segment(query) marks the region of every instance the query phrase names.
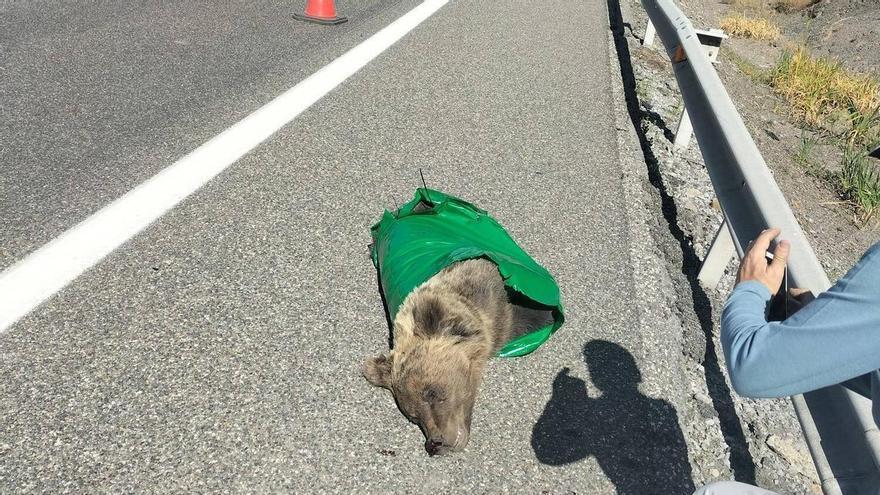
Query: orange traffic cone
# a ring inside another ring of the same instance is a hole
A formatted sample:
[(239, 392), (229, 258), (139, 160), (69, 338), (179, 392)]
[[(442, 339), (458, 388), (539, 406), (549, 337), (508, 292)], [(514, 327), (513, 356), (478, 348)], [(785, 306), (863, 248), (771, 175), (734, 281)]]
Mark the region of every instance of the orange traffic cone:
[(293, 17), (298, 20), (313, 22), (321, 24), (328, 24), (332, 25), (344, 23), (348, 20), (346, 17), (340, 17), (336, 15), (334, 0), (307, 0), (307, 3), (304, 14), (294, 14)]

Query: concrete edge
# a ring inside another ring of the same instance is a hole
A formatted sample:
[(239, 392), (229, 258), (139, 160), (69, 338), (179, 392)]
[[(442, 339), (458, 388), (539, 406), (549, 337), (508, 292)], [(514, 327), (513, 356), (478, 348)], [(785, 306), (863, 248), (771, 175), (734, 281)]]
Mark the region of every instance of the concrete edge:
[[(621, 73), (612, 31), (607, 29), (607, 42), (611, 85), (613, 124), (616, 130), (618, 158), (622, 172), (621, 178), (629, 243), (629, 256), (634, 280), (635, 298), (633, 304), (636, 309), (641, 346), (640, 362), (665, 363), (654, 369), (643, 369), (644, 380), (641, 388), (647, 394), (669, 400), (679, 410), (687, 406), (689, 386), (683, 379), (685, 373), (682, 330), (683, 324), (677, 313), (676, 290), (667, 268), (664, 255), (657, 245), (651, 225), (663, 222), (660, 196), (651, 185), (637, 133), (629, 116)], [(631, 15), (625, 1), (620, 4), (625, 19)], [(679, 426), (685, 434), (688, 430), (681, 422), (683, 414), (679, 414)], [(659, 368), (674, 372), (662, 374)], [(692, 456), (689, 448), (689, 459), (694, 469)]]

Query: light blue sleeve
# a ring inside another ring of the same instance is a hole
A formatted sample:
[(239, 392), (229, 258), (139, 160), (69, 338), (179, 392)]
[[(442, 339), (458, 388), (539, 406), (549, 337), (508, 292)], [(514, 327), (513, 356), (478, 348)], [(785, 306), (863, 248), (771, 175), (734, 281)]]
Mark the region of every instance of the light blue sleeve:
[(880, 368), (880, 242), (871, 247), (854, 267), (831, 288), (784, 322), (767, 322), (765, 314), (771, 294), (761, 282), (749, 281), (738, 284), (725, 305), (721, 320), (721, 341), (733, 387), (741, 395), (751, 397), (782, 397), (802, 393), (842, 382)]

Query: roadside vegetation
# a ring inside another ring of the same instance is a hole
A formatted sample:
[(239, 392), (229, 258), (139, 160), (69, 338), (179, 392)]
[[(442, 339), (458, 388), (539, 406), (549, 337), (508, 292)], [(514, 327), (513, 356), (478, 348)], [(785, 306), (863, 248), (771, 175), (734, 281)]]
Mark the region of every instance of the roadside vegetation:
[(814, 157), (814, 150), (818, 142), (816, 138), (802, 131), (800, 144), (794, 156), (794, 160), (810, 175), (819, 178), (823, 178), (822, 169), (816, 161)]
[(735, 13), (720, 20), (720, 28), (731, 35), (760, 40), (774, 41), (778, 39), (780, 34), (780, 30), (778, 26), (769, 19), (761, 17), (748, 17), (739, 13)]
[[(856, 206), (861, 222), (869, 221), (880, 208), (880, 162), (867, 156), (880, 142), (880, 82), (869, 76), (848, 71), (837, 61), (812, 56), (803, 46), (786, 50), (768, 76), (769, 84), (790, 103), (795, 118), (806, 127), (828, 137), (842, 149), (841, 170), (827, 177), (845, 198)], [(804, 141), (795, 158), (801, 164), (809, 163), (809, 146)], [(815, 173), (815, 168), (806, 166), (808, 173)]]
[[(804, 137), (793, 157), (809, 175), (828, 181), (844, 200), (855, 207), (858, 224), (880, 216), (880, 161), (867, 155), (880, 144), (880, 82), (874, 77), (849, 71), (839, 61), (813, 56), (804, 46), (792, 45), (784, 49), (777, 63), (768, 70), (758, 67), (731, 50), (725, 50), (725, 54), (744, 74), (757, 83), (768, 84), (790, 104), (794, 119), (824, 143), (835, 144), (841, 151), (840, 171), (828, 172), (812, 156), (816, 137)], [(796, 12), (814, 5), (818, 0), (773, 0), (769, 3), (759, 0), (728, 0), (732, 13), (720, 20), (720, 27), (730, 35), (773, 42), (783, 38), (779, 28), (772, 20), (773, 13), (770, 8), (780, 12)]]
[(819, 57), (812, 57), (803, 46), (785, 50), (776, 66), (772, 69), (769, 79), (770, 83), (792, 106), (797, 117), (808, 125), (815, 127), (837, 127), (841, 118), (850, 124), (852, 139), (866, 138), (871, 129), (858, 119), (862, 116), (870, 115), (880, 105), (880, 88), (877, 81), (869, 76), (849, 72), (838, 62)]

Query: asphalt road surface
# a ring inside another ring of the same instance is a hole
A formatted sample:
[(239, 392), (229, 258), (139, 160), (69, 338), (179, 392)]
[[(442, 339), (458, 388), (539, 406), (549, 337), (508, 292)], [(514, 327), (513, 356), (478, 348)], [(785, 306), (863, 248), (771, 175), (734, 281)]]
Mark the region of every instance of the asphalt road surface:
[[(270, 139), (0, 336), (0, 492), (366, 492), (683, 493), (693, 489), (675, 410), (667, 401), (640, 393), (639, 320), (630, 301), (634, 288), (611, 88), (613, 76), (605, 2), (452, 1)], [(353, 20), (335, 29), (294, 23), (288, 15), (299, 7), (268, 2), (95, 4), (86, 2), (5, 4), (0, 11), (0, 216), (0, 267), (10, 265), (235, 122), (413, 7), (417, 1), (339, 2), (338, 7)], [(388, 334), (374, 270), (368, 258), (369, 227), (384, 210), (410, 198), (422, 167), (430, 186), (471, 200), (491, 212), (530, 253), (558, 278), (568, 322), (547, 344), (525, 359), (492, 360), (476, 407), (471, 441), (465, 453), (429, 459), (420, 432), (398, 412), (389, 393), (370, 387), (358, 372), (364, 357), (387, 350)]]
[(303, 2), (55, 2), (33, 1), (0, 3), (0, 162), (0, 210), (4, 228), (0, 230), (0, 269), (7, 267), (264, 104), (400, 16), (419, 2), (406, 0), (365, 0), (357, 2), (338, 1), (338, 9), (353, 20), (334, 29), (292, 20), (290, 13), (301, 11)]

